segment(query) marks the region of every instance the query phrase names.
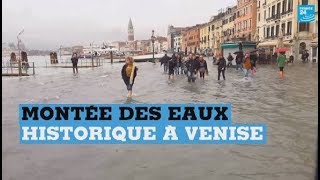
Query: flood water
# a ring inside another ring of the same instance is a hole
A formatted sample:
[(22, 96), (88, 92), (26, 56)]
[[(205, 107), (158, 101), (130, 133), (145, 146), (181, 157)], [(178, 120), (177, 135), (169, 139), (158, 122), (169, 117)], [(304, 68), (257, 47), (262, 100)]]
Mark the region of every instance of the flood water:
[[(27, 77), (2, 77), (2, 106), (3, 146), (2, 150), (3, 180), (30, 180), (41, 179), (52, 180), (61, 179), (65, 180), (74, 179), (80, 180), (97, 179), (114, 179), (118, 180), (127, 179), (152, 180), (173, 179), (178, 180), (193, 179), (210, 180), (214, 179), (233, 180), (252, 179), (275, 180), (309, 180), (314, 178), (315, 166), (318, 117), (318, 64), (296, 62), (292, 65), (285, 66), (285, 78), (278, 78), (278, 68), (274, 65), (258, 65), (258, 72), (248, 81), (242, 81), (243, 76), (241, 72), (230, 68), (226, 72), (226, 81), (217, 81), (217, 67), (208, 61), (209, 75), (204, 81), (197, 79), (195, 84), (189, 84), (185, 76), (181, 75), (171, 82), (158, 63), (138, 63), (138, 74), (133, 88), (135, 96), (132, 101), (127, 101), (126, 94), (126, 88), (121, 78), (120, 72), (123, 64), (117, 63), (105, 63), (102, 67), (94, 68), (79, 68), (79, 75), (72, 75), (72, 69), (66, 68), (36, 68), (36, 75)], [(169, 103), (232, 103), (232, 123), (265, 123), (267, 127), (267, 145), (261, 145), (23, 145), (19, 145), (18, 107), (20, 103)], [(34, 61), (37, 67), (44, 66), (46, 57), (29, 57), (29, 61)]]

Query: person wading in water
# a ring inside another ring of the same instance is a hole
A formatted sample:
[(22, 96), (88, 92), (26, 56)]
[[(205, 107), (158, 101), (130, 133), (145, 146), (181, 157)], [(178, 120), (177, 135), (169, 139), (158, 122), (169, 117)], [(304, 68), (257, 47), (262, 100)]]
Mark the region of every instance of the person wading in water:
[(225, 77), (226, 61), (224, 57), (223, 57), (221, 53), (219, 54), (218, 55), (218, 64), (217, 62), (218, 68), (218, 80), (220, 80), (220, 74), (222, 73), (223, 78), (225, 81)]
[(234, 59), (232, 55), (231, 54), (230, 52), (227, 58), (228, 62), (227, 67), (232, 67), (232, 62)]
[(173, 54), (172, 57), (168, 62), (169, 71), (169, 75), (168, 79), (174, 79), (174, 73), (176, 66), (177, 62), (177, 58), (175, 54)]
[(205, 73), (208, 75), (208, 71), (207, 64), (202, 55), (201, 55), (199, 59), (199, 67), (200, 79), (203, 79), (204, 81)]
[(280, 52), (279, 56), (277, 58), (277, 63), (280, 70), (280, 77), (283, 77), (284, 75), (284, 71), (283, 71), (286, 61), (285, 52)]
[(190, 53), (189, 58), (186, 62), (187, 73), (188, 81), (189, 82), (195, 82), (196, 76), (196, 74), (199, 68), (199, 61), (195, 59), (195, 57), (192, 53), (191, 55)]
[(251, 64), (250, 55), (248, 54), (245, 55), (243, 66), (244, 76), (247, 80), (249, 73), (250, 68), (251, 70)]
[(126, 60), (125, 64), (122, 68), (121, 75), (122, 73), (122, 78), (127, 87), (128, 93), (127, 97), (130, 98), (132, 97), (132, 89), (134, 82), (135, 79), (137, 75), (137, 72), (138, 68), (134, 65), (134, 61), (132, 57), (127, 57)]
[(165, 54), (160, 60), (160, 64), (161, 62), (160, 66), (161, 66), (163, 65), (164, 69), (165, 74), (168, 70), (168, 62), (170, 59), (169, 55), (168, 57), (166, 52)]
[(77, 53), (73, 53), (71, 60), (73, 65), (73, 74), (78, 73), (78, 66), (77, 68), (78, 60)]

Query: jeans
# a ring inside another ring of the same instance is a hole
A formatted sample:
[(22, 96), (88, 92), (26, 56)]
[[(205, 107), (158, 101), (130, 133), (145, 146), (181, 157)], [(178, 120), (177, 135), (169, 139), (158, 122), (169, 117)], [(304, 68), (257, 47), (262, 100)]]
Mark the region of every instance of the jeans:
[(236, 69), (237, 71), (240, 67), (241, 71), (242, 69), (243, 71), (242, 64), (236, 64)]
[(244, 75), (244, 77), (248, 77), (249, 73), (249, 69), (243, 69)]
[(192, 72), (188, 71), (187, 74), (188, 78), (188, 82), (192, 82), (190, 81), (195, 82), (196, 77), (195, 76), (194, 72)]
[(167, 72), (168, 71), (168, 67), (167, 64), (163, 64), (164, 68), (164, 72)]

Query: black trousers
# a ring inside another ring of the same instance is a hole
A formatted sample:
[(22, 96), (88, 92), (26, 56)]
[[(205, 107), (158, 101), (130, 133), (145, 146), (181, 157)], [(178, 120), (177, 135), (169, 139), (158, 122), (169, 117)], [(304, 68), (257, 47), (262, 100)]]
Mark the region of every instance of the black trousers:
[(205, 76), (205, 72), (200, 72), (200, 78), (204, 78)]
[(73, 63), (73, 73), (78, 73), (78, 68), (77, 63)]
[(220, 74), (222, 73), (223, 78), (225, 81), (225, 70), (222, 70), (218, 69), (218, 80), (220, 80)]

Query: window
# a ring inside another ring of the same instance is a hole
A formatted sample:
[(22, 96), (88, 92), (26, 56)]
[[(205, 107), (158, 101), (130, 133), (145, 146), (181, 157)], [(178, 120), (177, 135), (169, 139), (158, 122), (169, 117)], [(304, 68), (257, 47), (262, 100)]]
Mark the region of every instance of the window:
[(280, 13), (280, 10), (281, 6), (280, 1), (277, 5), (277, 15), (281, 14)]
[(264, 12), (264, 20), (266, 20), (266, 9)]
[(284, 14), (286, 12), (286, 8), (287, 0), (283, 0), (282, 5), (282, 13)]
[(287, 35), (291, 35), (292, 33), (292, 22), (291, 21), (287, 23)]
[(293, 0), (288, 0), (288, 12), (292, 12), (293, 10)]
[(299, 23), (299, 32), (308, 31), (309, 31), (309, 23)]
[(266, 28), (264, 26), (264, 28), (263, 31), (264, 29), (263, 33), (263, 37), (266, 37)]
[(271, 27), (271, 37), (274, 37), (274, 27), (275, 26)]
[(267, 34), (266, 37), (269, 38), (270, 32), (270, 28), (268, 26), (267, 30)]
[(251, 28), (251, 20), (250, 18), (249, 24), (249, 28)]
[(285, 35), (285, 23), (282, 23), (281, 28), (282, 35)]
[(258, 22), (260, 22), (260, 13), (258, 13)]
[(316, 58), (317, 56), (317, 47), (312, 47), (312, 58)]
[(275, 13), (275, 6), (276, 5), (272, 6), (272, 17), (274, 17)]
[(276, 30), (275, 35), (278, 36), (279, 34), (279, 25), (276, 25)]
[(208, 30), (210, 33), (210, 27), (209, 25)]
[(272, 17), (271, 16), (270, 12), (270, 8), (269, 6), (268, 13), (268, 18)]
[(260, 7), (260, 1), (258, 1), (258, 7)]
[(308, 5), (308, 0), (302, 0), (302, 5)]

